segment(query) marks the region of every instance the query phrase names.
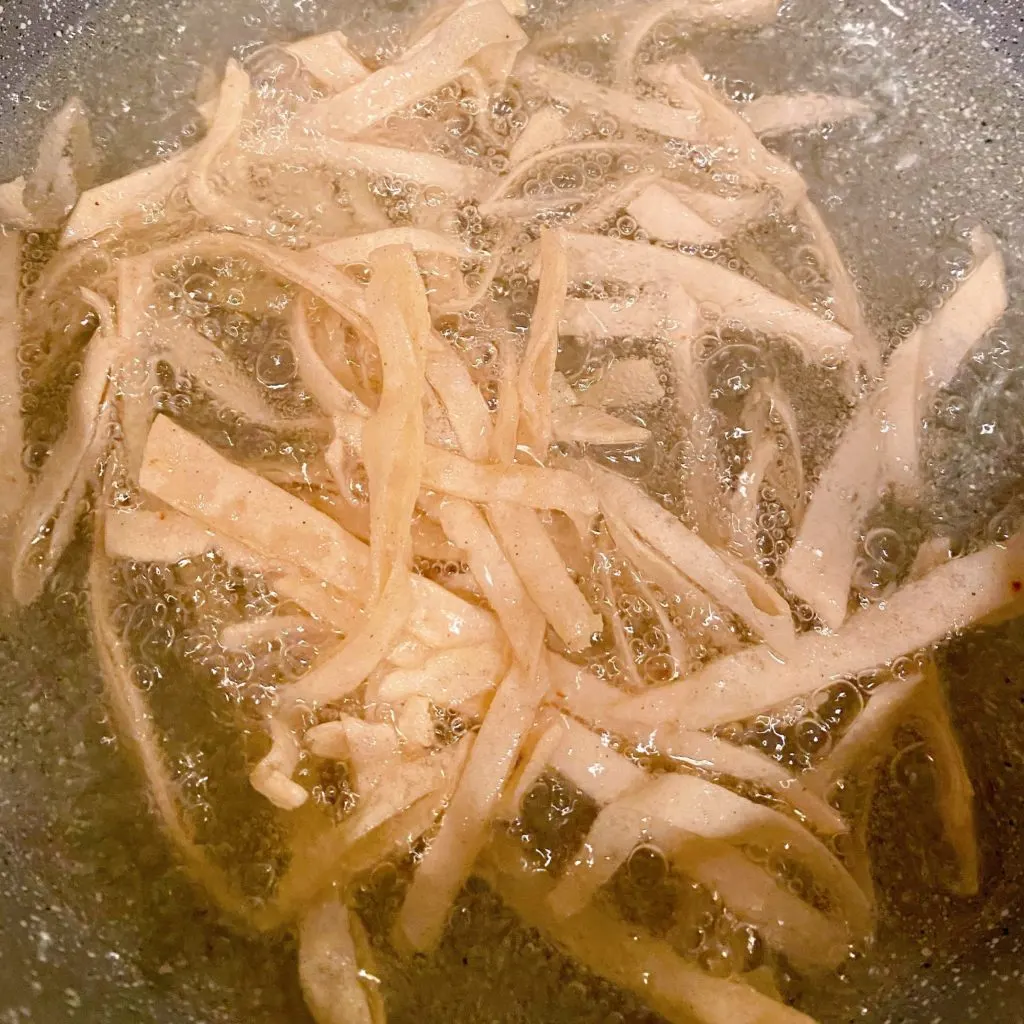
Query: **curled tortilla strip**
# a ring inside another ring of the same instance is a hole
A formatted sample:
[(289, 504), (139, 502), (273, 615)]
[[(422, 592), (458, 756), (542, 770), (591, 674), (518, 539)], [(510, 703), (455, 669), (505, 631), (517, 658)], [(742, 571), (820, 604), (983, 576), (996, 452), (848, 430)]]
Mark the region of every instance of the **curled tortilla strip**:
[(552, 435), (554, 440), (562, 442), (574, 442), (599, 446), (606, 445), (632, 445), (645, 443), (651, 436), (648, 429), (637, 424), (622, 420), (596, 409), (585, 406), (570, 406), (556, 410), (552, 416)]
[(480, 873), (527, 924), (540, 930), (558, 947), (589, 970), (634, 993), (672, 1024), (814, 1024), (809, 1017), (764, 995), (741, 980), (715, 978), (681, 959), (666, 942), (638, 932), (636, 928), (590, 905), (569, 920), (561, 919), (551, 908), (549, 899), (553, 884), (546, 872), (524, 870), (518, 852), (504, 847), (490, 851)]
[(594, 634), (602, 632), (602, 619), (592, 609), (572, 579), (550, 535), (534, 510), (496, 501), (487, 507), (488, 519), (505, 553), (530, 596), (569, 650), (580, 651), (590, 647)]
[(376, 686), (376, 699), (386, 703), (398, 703), (414, 696), (424, 696), (439, 707), (459, 707), (495, 687), (507, 667), (507, 656), (503, 648), (494, 644), (477, 644), (434, 653), (428, 656), (420, 666), (395, 669), (387, 673)]
[(324, 243), (316, 247), (316, 252), (327, 261), (336, 266), (344, 266), (367, 263), (375, 250), (392, 245), (407, 246), (417, 253), (437, 254), (455, 261), (471, 257), (473, 253), (455, 237), (424, 229), (408, 227), (394, 227), (363, 234), (354, 235)]
[(415, 872), (395, 927), (402, 940), (416, 950), (427, 950), (437, 945), (452, 905), (487, 840), (490, 824), (524, 741), (534, 721), (548, 685), (543, 658), (543, 633), (536, 629), (531, 632), (532, 662), (526, 666), (514, 665), (499, 684), (435, 838)]
[(305, 912), (300, 922), (298, 968), (304, 1001), (317, 1024), (385, 1024), (386, 1017), (368, 941), (356, 914), (348, 909), (337, 897), (331, 896)]
[(142, 771), (153, 810), (162, 829), (181, 858), (188, 873), (228, 915), (258, 929), (271, 926), (273, 911), (269, 908), (261, 914), (253, 910), (222, 869), (209, 858), (202, 846), (196, 843), (192, 829), (176, 797), (177, 791), (154, 724), (154, 719), (145, 697), (134, 682), (124, 640), (116, 628), (113, 617), (115, 605), (110, 580), (111, 565), (98, 542), (94, 548), (88, 576), (90, 621), (106, 697), (120, 732), (132, 749)]
[(461, 4), (434, 31), (426, 45), (412, 48), (401, 58), (333, 97), (315, 106), (309, 116), (318, 128), (338, 138), (350, 138), (358, 135), (390, 115), (402, 110), (450, 82), (468, 65), (485, 75), (492, 87), (500, 86), (518, 52), (527, 41), (526, 36), (498, 0), (479, 0)]
[(289, 338), (303, 382), (308, 388), (319, 406), (327, 415), (352, 414), (365, 418), (369, 415), (369, 410), (353, 391), (346, 387), (328, 367), (318, 351), (312, 337), (309, 320), (308, 304), (298, 299), (293, 305), (289, 321)]
[(689, 840), (678, 865), (690, 878), (717, 894), (732, 912), (756, 928), (766, 944), (782, 953), (798, 969), (808, 971), (832, 970), (850, 954), (850, 937), (841, 922), (819, 911), (783, 887), (767, 869), (749, 860), (744, 854), (721, 840)]
[(551, 381), (554, 373), (558, 347), (558, 327), (566, 292), (567, 270), (565, 243), (562, 233), (548, 230), (540, 238), (540, 279), (537, 298), (526, 348), (519, 370), (519, 443), (527, 448), (539, 462), (545, 462), (551, 441)]
[(107, 396), (111, 371), (118, 367), (122, 350), (109, 302), (89, 291), (86, 298), (97, 307), (102, 324), (86, 349), (82, 371), (71, 393), (66, 430), (53, 448), (21, 511), (20, 518), (12, 539), (12, 588), (15, 600), (21, 605), (31, 604), (39, 595), (61, 552), (51, 547), (41, 559), (39, 545), (46, 543), (44, 528), (51, 518), (59, 513), (77, 476), (93, 451), (93, 442), (102, 419), (101, 411)]
[(718, 243), (724, 236), (723, 230), (707, 221), (693, 209), (687, 206), (675, 192), (657, 183), (651, 183), (625, 207), (627, 211), (650, 237), (674, 245), (685, 244), (697, 246)]
[(778, 0), (663, 0), (663, 2), (643, 5), (627, 4), (612, 8), (609, 15), (628, 28), (618, 43), (614, 64), (615, 81), (620, 87), (629, 88), (635, 83), (637, 54), (642, 44), (657, 25), (668, 19), (681, 20), (688, 26), (709, 27), (730, 29), (773, 22), (778, 13)]
[(339, 92), (367, 78), (370, 72), (353, 51), (346, 36), (341, 31), (333, 30), (321, 34), (302, 38), (287, 45), (286, 49), (297, 58), (308, 73), (334, 92)]
[(692, 58), (679, 63), (653, 63), (642, 66), (639, 73), (644, 81), (664, 91), (671, 100), (689, 109), (699, 109), (703, 118), (703, 140), (719, 148), (735, 166), (743, 186), (757, 188), (765, 185), (777, 190), (787, 206), (793, 206), (806, 196), (806, 185), (801, 176), (782, 158), (768, 150), (733, 105), (705, 80), (703, 69)]
[(832, 680), (885, 664), (902, 655), (932, 645), (1016, 600), (1024, 569), (1020, 538), (1014, 538), (1008, 547), (990, 546), (976, 553), (951, 560), (917, 581), (903, 586), (884, 602), (855, 612), (835, 635), (816, 632), (800, 634), (785, 663), (762, 647), (748, 648), (712, 663), (683, 682), (673, 683), (645, 696), (625, 700), (618, 710), (644, 724), (654, 726), (663, 721), (680, 721), (697, 730), (745, 718), (779, 706)]
[(948, 706), (934, 662), (930, 661), (924, 672), (906, 679), (887, 682), (872, 693), (865, 707), (826, 758), (807, 775), (808, 783), (824, 794), (836, 783), (872, 765), (872, 761), (892, 752), (892, 737), (901, 724), (912, 723), (921, 736), (925, 747), (933, 761), (938, 791), (937, 808), (946, 838), (956, 857), (957, 873), (950, 886), (958, 895), (971, 896), (978, 894), (980, 872), (974, 809), (974, 791), (950, 717)]
[(59, 245), (66, 247), (92, 238), (106, 231), (119, 227), (127, 220), (158, 207), (163, 207), (172, 192), (189, 174), (194, 151), (184, 150), (162, 161), (139, 169), (125, 176), (92, 188), (82, 193), (63, 228)]
[(698, 304), (680, 286), (663, 295), (643, 292), (633, 301), (570, 298), (566, 300), (560, 325), (560, 334), (591, 340), (618, 337), (663, 337), (671, 339), (696, 334), (701, 322)]
[(655, 100), (641, 98), (629, 93), (599, 85), (592, 80), (576, 76), (547, 65), (529, 55), (519, 62), (516, 70), (519, 77), (533, 87), (545, 93), (559, 104), (571, 107), (578, 106), (601, 111), (605, 114), (638, 128), (670, 138), (697, 141), (700, 137), (700, 110), (694, 106), (687, 108), (670, 106)]
[(712, 772), (757, 785), (768, 790), (784, 805), (788, 805), (810, 826), (823, 835), (833, 835), (846, 831), (846, 825), (841, 816), (809, 787), (805, 786), (801, 778), (774, 759), (750, 747), (736, 745), (719, 738), (673, 725), (663, 725), (652, 731), (631, 726), (612, 710), (609, 727), (635, 746), (650, 751), (693, 769)]
[(28, 485), (23, 459), (23, 426), (21, 416), (21, 385), (19, 376), (18, 353), (21, 337), (21, 315), (18, 303), (21, 249), (21, 235), (16, 232), (0, 233), (0, 574), (4, 580), (8, 579), (9, 545), (20, 509), (25, 501)]
[(833, 906), (832, 916), (845, 921), (852, 937), (863, 937), (871, 930), (871, 905), (854, 879), (823, 843), (786, 815), (755, 803), (711, 782), (681, 773), (652, 776), (640, 789), (632, 790), (601, 810), (588, 835), (583, 858), (570, 866), (551, 895), (551, 905), (559, 915), (568, 916), (578, 912), (627, 859), (631, 851), (642, 841), (651, 842), (685, 864), (687, 839), (692, 836), (735, 844), (760, 843), (781, 845), (788, 856), (805, 864), (828, 894)]
[(870, 118), (875, 114), (871, 105), (859, 99), (809, 92), (786, 95), (768, 95), (762, 96), (740, 107), (739, 113), (759, 136), (773, 136), (824, 126), (845, 120)]
[(79, 97), (71, 97), (48, 123), (40, 140), (35, 168), (26, 180), (22, 196), (25, 207), (32, 213), (33, 229), (51, 231), (56, 229), (75, 204), (82, 189), (92, 184), (98, 159), (92, 140), (85, 109)]
[(229, 60), (226, 65), (214, 118), (207, 134), (199, 145), (188, 173), (187, 184), (189, 201), (200, 214), (217, 227), (252, 235), (261, 235), (263, 227), (261, 219), (238, 202), (218, 193), (211, 179), (216, 163), (238, 134), (250, 97), (250, 79), (235, 60)]
[(271, 740), (271, 748), (250, 773), (250, 781), (253, 787), (277, 807), (283, 810), (295, 810), (308, 800), (309, 794), (304, 787), (293, 781), (292, 777), (300, 761), (302, 754), (301, 748), (290, 723), (281, 718), (272, 717), (267, 720), (267, 727)]
[(738, 560), (714, 549), (635, 485), (609, 471), (593, 467), (591, 475), (602, 501), (613, 516), (626, 523), (679, 571), (707, 593), (715, 601), (740, 618), (775, 650), (785, 655), (794, 647), (794, 631), (792, 621), (776, 593), (773, 600), (767, 593), (771, 588), (745, 574), (737, 574)]
[(754, 281), (703, 258), (640, 242), (566, 232), (569, 278), (574, 285), (590, 280), (615, 280), (637, 288), (656, 287), (667, 293), (682, 285), (698, 302), (718, 307), (724, 316), (738, 320), (750, 329), (792, 339), (808, 360), (832, 359), (846, 352), (851, 342), (850, 332), (833, 321), (827, 320), (810, 310), (775, 295)]

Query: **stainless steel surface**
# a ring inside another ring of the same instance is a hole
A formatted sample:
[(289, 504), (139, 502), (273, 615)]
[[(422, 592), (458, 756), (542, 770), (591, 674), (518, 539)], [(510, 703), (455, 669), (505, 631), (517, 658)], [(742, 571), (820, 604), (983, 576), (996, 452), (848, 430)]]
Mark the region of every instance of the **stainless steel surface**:
[[(0, 622), (0, 947), (0, 1022), (244, 1022), (304, 1021), (287, 940), (262, 943), (227, 932), (173, 867), (160, 836), (145, 814), (137, 781), (104, 722), (98, 678), (81, 672), (84, 635), (72, 586), (68, 598), (49, 600), (31, 614), (46, 617), (48, 642), (27, 641), (24, 625)], [(1016, 68), (1024, 69), (1020, 0), (793, 0), (791, 18), (819, 3), (834, 9), (836, 65), (858, 67), (850, 52), (866, 38), (887, 52), (890, 63), (909, 62), (920, 81), (908, 94), (893, 87), (894, 114), (885, 122), (897, 151), (924, 155), (908, 173), (868, 164), (855, 169), (865, 180), (875, 175), (874, 192), (847, 181), (831, 214), (853, 251), (870, 253), (884, 267), (915, 267), (932, 219), (964, 213), (986, 219), (1011, 246), (1024, 240), (1020, 149), (1024, 143), (1024, 94)], [(892, 913), (903, 923), (904, 937), (883, 936), (873, 984), (879, 994), (864, 1010), (856, 999), (834, 1019), (939, 1024), (973, 1020), (1009, 1024), (1024, 1020), (1023, 856), (1018, 835), (1024, 810), (1024, 626), (1015, 624), (951, 646), (944, 658), (976, 784), (985, 839), (987, 884), (983, 898), (967, 905), (940, 897), (902, 906), (899, 875), (914, 868), (897, 857), (886, 864)], [(8, 1), (0, 7), (0, 179), (19, 170), (46, 108), (73, 89), (83, 91), (115, 166), (138, 162), (178, 134), (181, 122), (160, 119), (188, 94), (203, 65), (239, 47), (310, 31), (339, 18), (323, 1), (234, 0), (216, 5), (200, 0)], [(968, 490), (952, 472), (937, 486), (948, 520), (983, 522), (1001, 495)], [(793, 55), (790, 64), (776, 69), (781, 81), (828, 77)], [(508, 1020), (566, 1021), (540, 1003), (509, 1012)], [(1020, 439), (988, 455), (1024, 469)], [(917, 957), (911, 972), (888, 968), (889, 950)], [(340, 17), (358, 36), (365, 12), (343, 7)], [(894, 296), (884, 272), (872, 282), (880, 301)], [(904, 196), (935, 190), (935, 205), (906, 203)], [(105, 798), (111, 775), (122, 785), (123, 802)], [(369, 10), (395, 17), (395, 7), (370, 0)], [(852, 214), (869, 201), (878, 207), (873, 219)], [(976, 20), (974, 27), (958, 22), (954, 9)], [(876, 180), (884, 173), (888, 184), (880, 197)], [(237, 38), (242, 13), (248, 39)], [(837, 168), (820, 168), (823, 182)]]

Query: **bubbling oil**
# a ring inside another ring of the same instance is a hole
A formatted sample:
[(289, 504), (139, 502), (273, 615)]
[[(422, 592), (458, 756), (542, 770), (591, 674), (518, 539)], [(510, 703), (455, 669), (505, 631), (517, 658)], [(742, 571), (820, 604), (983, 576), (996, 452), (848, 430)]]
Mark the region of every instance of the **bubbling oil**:
[[(224, 627), (289, 609), (266, 579), (237, 571), (212, 554), (164, 567), (126, 561), (115, 566), (116, 624), (129, 639), (135, 681), (151, 700), (179, 794), (201, 840), (256, 906), (270, 899), (289, 862), (282, 819), (248, 786), (247, 771), (263, 748), (261, 723), (277, 686), (300, 677), (334, 639), (305, 631), (233, 649), (220, 642)], [(454, 908), (438, 955), (412, 964), (396, 957), (385, 940), (422, 845), (357, 881), (352, 895), (373, 936), (392, 1019), (615, 1021), (656, 1019), (632, 998), (575, 966), (514, 918), (482, 881), (471, 879)], [(927, 491), (917, 510), (882, 501), (861, 538), (853, 598), (864, 606), (883, 598), (907, 573), (922, 538), (948, 533), (959, 550), (1010, 534), (1022, 516), (1015, 463), (1022, 450), (1019, 318), (1015, 314), (989, 336), (958, 378), (938, 396), (926, 425)], [(849, 179), (872, 172), (907, 140), (884, 124), (877, 134), (812, 133), (788, 143), (814, 188), (834, 199), (873, 322), (887, 349), (922, 324), (969, 270), (968, 222), (951, 202), (933, 229), (923, 184), (893, 187), (917, 247), (937, 255), (909, 260), (909, 274), (890, 273), (902, 260), (878, 254), (878, 218)], [(308, 417), (316, 405), (299, 380), (288, 328), (295, 290), (245, 259), (188, 257), (155, 269), (160, 318), (214, 344), (257, 385), (261, 401), (280, 419)], [(840, 1006), (870, 1000), (879, 980), (857, 955), (840, 972), (841, 986), (803, 980), (712, 892), (683, 875), (654, 843), (641, 843), (598, 898), (720, 977), (764, 969), (763, 982), (813, 1006), (824, 991)], [(738, 413), (758, 382), (783, 386), (797, 412), (800, 445), (812, 475), (820, 469), (850, 412), (839, 367), (804, 365), (789, 346), (740, 329), (707, 308), (696, 363), (711, 409), (701, 429), (723, 456), (716, 470), (722, 491), (734, 484), (748, 453)], [(580, 577), (592, 606), (623, 623), (622, 645), (606, 637), (587, 658), (598, 675), (634, 691), (676, 680), (743, 639), (727, 621), (688, 608), (611, 556)], [(941, 102), (910, 76), (900, 44), (886, 39), (876, 68), (859, 60), (854, 30), (798, 6), (777, 29), (747, 42), (693, 36), (680, 24), (663, 23), (639, 55), (644, 63), (696, 50), (735, 96), (786, 86), (774, 54), (793, 44), (828, 82), (916, 92), (922, 102)], [(246, 185), (274, 242), (345, 233), (357, 214), (373, 209), (382, 227), (435, 222), (442, 215), (434, 193), (397, 175), (332, 177), (300, 167), (287, 182), (259, 166), (261, 137), (281, 126), (256, 116), (245, 142), (254, 158)], [(580, 394), (599, 383), (615, 360), (651, 358), (663, 397), (620, 410), (652, 431), (649, 443), (603, 452), (604, 462), (637, 482), (691, 526), (696, 512), (687, 484), (702, 457), (679, 414), (675, 380), (665, 348), (642, 337), (614, 341), (565, 338), (557, 368)], [(25, 467), (37, 473), (62, 431), (82, 352), (99, 324), (74, 290), (111, 274), (110, 258), (138, 251), (155, 226), (127, 228), (122, 249), (83, 260), (28, 329), (19, 355), (26, 426)], [(325, 437), (256, 426), (234, 414), (169, 357), (145, 383), (154, 405), (239, 460), (276, 472), (292, 491), (323, 508), (365, 507), (365, 486), (339, 496), (325, 480)], [(466, 204), (445, 226), (482, 254), (506, 244), (513, 255), (477, 310), (449, 315), (440, 325), (497, 411), (501, 347), (529, 332), (535, 295), (526, 258), (515, 259), (536, 237), (527, 226), (503, 239), (497, 220)], [(521, 131), (538, 100), (512, 87), (487, 102), (453, 84), (386, 125), (440, 155), (499, 173), (505, 169), (507, 143)], [(893, 737), (874, 842), (889, 866), (898, 847), (915, 865), (898, 876), (914, 895), (942, 882), (949, 859), (926, 808), (933, 803), (934, 771), (912, 727)], [(838, 681), (785, 709), (723, 727), (721, 733), (799, 771), (812, 767), (843, 734), (887, 676), (874, 672)], [(505, 198), (574, 204), (658, 168), (627, 151), (614, 152), (623, 127), (601, 110), (573, 112), (568, 132), (579, 153), (536, 163)], [(508, 831), (535, 864), (556, 869), (574, 855), (598, 809), (568, 781), (551, 772), (538, 780)], [(742, 243), (756, 244), (808, 305), (826, 311), (831, 303), (816, 242), (780, 215), (749, 237), (691, 253), (756, 277)], [(283, 49), (252, 52), (245, 67), (282, 117), (316, 98), (315, 86)], [(783, 479), (760, 487), (755, 536), (760, 567), (772, 579), (793, 540), (792, 496)], [(342, 820), (356, 800), (342, 767), (309, 756), (296, 775), (313, 792), (312, 811)], [(564, 69), (601, 80), (611, 41), (599, 34), (551, 56)], [(39, 294), (53, 278), (54, 238), (30, 235), (23, 250), (22, 286)], [(82, 625), (81, 552), (71, 552), (47, 599)], [(811, 881), (778, 851), (748, 850), (793, 894), (823, 905)], [(47, 643), (54, 617), (29, 611), (16, 636), (25, 651)], [(613, 238), (648, 240), (633, 218), (612, 204), (600, 231)], [(348, 336), (345, 358), (371, 389), (378, 369)], [(856, 816), (863, 795), (848, 785), (829, 795), (840, 810)], [(122, 800), (123, 772), (94, 804), (100, 818)], [(592, 283), (577, 296), (631, 302), (629, 291)], [(421, 570), (438, 578), (467, 572), (460, 563), (424, 561)], [(668, 647), (665, 622), (686, 637), (685, 663)], [(466, 724), (438, 711), (435, 725), (443, 735), (457, 735)], [(202, 225), (168, 217), (162, 241)], [(900, 820), (898, 843), (879, 834), (878, 821)], [(119, 508), (138, 498), (127, 484), (111, 491)], [(882, 935), (910, 963), (906, 937)], [(811, 610), (796, 604), (797, 628), (813, 626)], [(173, 934), (187, 934), (166, 906), (162, 920)], [(910, 661), (886, 669), (896, 677), (915, 670)], [(301, 184), (302, 209), (283, 204)], [(480, 268), (469, 259), (463, 267), (469, 285)], [(370, 269), (356, 264), (346, 272), (363, 281)], [(896, 910), (887, 931), (913, 918)], [(84, 647), (73, 654), (77, 667), (91, 663)], [(556, 12), (533, 12), (541, 30)], [(744, 794), (771, 804), (772, 795), (751, 790)], [(622, 751), (648, 767), (648, 754)]]

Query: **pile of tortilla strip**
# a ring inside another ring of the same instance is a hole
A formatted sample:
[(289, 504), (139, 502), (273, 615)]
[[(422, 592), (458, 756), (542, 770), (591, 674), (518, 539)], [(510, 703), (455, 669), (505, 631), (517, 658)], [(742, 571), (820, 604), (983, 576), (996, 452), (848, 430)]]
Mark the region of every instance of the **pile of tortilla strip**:
[[(929, 650), (974, 623), (1016, 613), (1021, 561), (1015, 540), (954, 557), (947, 537), (928, 538), (908, 567), (868, 600), (853, 587), (868, 517), (884, 494), (911, 504), (920, 484), (920, 426), (935, 396), (1006, 309), (1004, 262), (992, 235), (977, 227), (959, 286), (886, 357), (862, 314), (857, 289), (799, 173), (762, 140), (872, 118), (870, 105), (847, 97), (804, 93), (733, 102), (684, 49), (659, 50), (658, 40), (754, 30), (777, 17), (775, 0), (687, 0), (619, 5), (527, 38), (520, 0), (466, 0), (437, 7), (385, 64), (364, 57), (339, 30), (262, 50), (204, 80), (196, 108), (206, 130), (164, 160), (102, 185), (83, 105), (72, 98), (46, 128), (32, 173), (0, 186), (0, 499), (10, 593), (24, 607), (42, 594), (87, 512), (91, 522), (90, 621), (117, 726), (140, 760), (154, 809), (187, 870), (229, 916), (254, 929), (297, 928), (302, 989), (319, 1024), (382, 1021), (385, 1008), (347, 882), (383, 860), (421, 846), (390, 940), (399, 951), (432, 950), (469, 875), (481, 875), (525, 921), (585, 968), (631, 990), (668, 1021), (743, 1024), (809, 1020), (783, 1001), (768, 969), (715, 973), (595, 897), (641, 845), (707, 890), (798, 973), (829, 972), (871, 938), (875, 909), (863, 813), (850, 819), (831, 798), (853, 777), (867, 790), (897, 730), (912, 722), (936, 773), (937, 813), (957, 862), (951, 886), (967, 895), (979, 886), (971, 791)], [(133, 663), (114, 570), (123, 563), (173, 565), (212, 557), (269, 581), (281, 607), (224, 626), (222, 647), (269, 646), (288, 631), (320, 636), (314, 659), (263, 701), (264, 749), (250, 782), (284, 820), (310, 802), (311, 765), (343, 763), (355, 801), (294, 854), (272, 900), (252, 902), (196, 839)], [(783, 350), (834, 379), (851, 413), (832, 455), (805, 479), (796, 412), (779, 381), (762, 376), (739, 397), (740, 469), (722, 453), (700, 338)], [(555, 774), (597, 807), (584, 841), (556, 872), (530, 859), (506, 828), (540, 779)], [(872, 683), (820, 756), (796, 768), (738, 739), (736, 724), (812, 712), (833, 686), (869, 672)], [(643, 484), (644, 455), (669, 428), (691, 456), (672, 483), (684, 503)], [(780, 223), (811, 255), (810, 287), (757, 245), (761, 226)], [(315, 454), (300, 464), (246, 457), (245, 435), (318, 438)], [(59, 433), (39, 440), (37, 390), (74, 366)], [(238, 321), (275, 324), (260, 361), (238, 359), (227, 342)], [(789, 532), (765, 559), (763, 507), (770, 491)], [(194, 398), (176, 405), (161, 382), (168, 366)], [(595, 369), (577, 352), (606, 354)], [(457, 713), (464, 729), (436, 727)]]

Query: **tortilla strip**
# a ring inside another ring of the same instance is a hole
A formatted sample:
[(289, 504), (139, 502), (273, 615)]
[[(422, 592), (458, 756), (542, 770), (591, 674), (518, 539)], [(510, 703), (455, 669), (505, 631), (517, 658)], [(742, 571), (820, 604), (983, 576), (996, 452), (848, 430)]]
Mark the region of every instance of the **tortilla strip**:
[(488, 506), (487, 513), (490, 524), (507, 556), (530, 596), (569, 649), (576, 652), (591, 646), (594, 634), (602, 632), (602, 617), (594, 612), (572, 579), (552, 539), (535, 511), (503, 502), (494, 502)]
[(672, 1024), (803, 1024), (813, 1024), (810, 1018), (794, 1009), (774, 1001), (739, 980), (715, 978), (681, 959), (667, 943), (638, 932), (636, 928), (590, 905), (569, 920), (561, 920), (550, 908), (549, 895), (554, 885), (544, 872), (527, 872), (519, 862), (518, 852), (504, 846), (488, 854), (480, 873), (527, 924), (540, 930), (557, 946), (588, 969), (633, 992)]
[(456, 77), (465, 65), (478, 61), (478, 69), (492, 79), (491, 85), (500, 85), (517, 53), (527, 41), (527, 37), (498, 0), (478, 0), (461, 4), (437, 27), (426, 46), (411, 47), (404, 56), (335, 96), (315, 106), (309, 117), (312, 123), (334, 137), (343, 139), (357, 136), (389, 115), (404, 109), (419, 99), (432, 93)]
[(807, 359), (816, 361), (826, 357), (832, 359), (845, 353), (851, 342), (850, 332), (833, 321), (827, 320), (810, 310), (775, 295), (754, 281), (703, 258), (641, 242), (565, 232), (570, 282), (577, 286), (587, 280), (615, 280), (636, 288), (657, 287), (667, 294), (680, 285), (699, 302), (717, 306), (725, 317), (737, 319), (750, 329), (793, 340)]
[(883, 665), (904, 654), (926, 648), (1015, 600), (1024, 574), (1024, 553), (1019, 536), (1006, 548), (990, 546), (974, 554), (951, 560), (914, 583), (905, 584), (883, 603), (855, 612), (836, 635), (813, 632), (801, 634), (787, 660), (782, 663), (765, 647), (750, 647), (714, 662), (683, 681), (622, 702), (617, 710), (641, 724), (655, 726), (664, 721), (684, 722), (687, 728), (703, 729), (748, 717), (784, 705), (789, 699), (812, 692), (830, 680)]

